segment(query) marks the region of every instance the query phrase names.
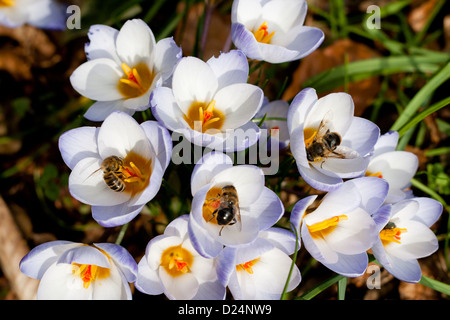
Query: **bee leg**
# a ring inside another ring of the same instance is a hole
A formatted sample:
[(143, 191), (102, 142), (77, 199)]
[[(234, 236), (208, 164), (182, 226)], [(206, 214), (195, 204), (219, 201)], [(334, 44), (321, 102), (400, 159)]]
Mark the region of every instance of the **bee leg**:
[(223, 225), (219, 232), (219, 236), (221, 236), (221, 233), (224, 227)]
[(218, 211), (218, 209), (217, 209), (210, 215), (212, 215), (211, 219), (208, 220), (209, 223), (212, 219), (214, 219), (216, 214)]

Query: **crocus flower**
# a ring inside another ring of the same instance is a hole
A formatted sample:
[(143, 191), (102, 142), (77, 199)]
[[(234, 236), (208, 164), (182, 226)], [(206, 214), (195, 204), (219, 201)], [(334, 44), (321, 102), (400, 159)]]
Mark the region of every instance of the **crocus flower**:
[(275, 143), (279, 143), (279, 149), (286, 149), (289, 145), (289, 133), (287, 125), (287, 116), (289, 108), (289, 104), (285, 101), (281, 100), (276, 100), (270, 102), (266, 100), (263, 104), (261, 108), (254, 117), (257, 118), (262, 118), (266, 117), (260, 128), (268, 130), (271, 132), (270, 144)]
[(263, 92), (259, 87), (247, 83), (248, 72), (248, 61), (241, 51), (234, 50), (227, 53), (223, 53), (217, 58), (213, 57), (206, 62), (194, 57), (186, 57), (181, 59), (174, 71), (172, 81), (172, 88), (164, 87), (156, 88), (152, 94), (151, 103), (153, 115), (169, 130), (183, 134), (190, 142), (196, 145), (204, 146), (221, 151), (230, 151), (243, 150), (256, 142), (259, 137), (259, 128), (251, 120), (261, 106), (263, 99)]
[(66, 28), (66, 6), (53, 0), (0, 0), (0, 24), (8, 27), (13, 28), (28, 24), (43, 29), (62, 30)]
[(379, 236), (376, 242), (372, 248), (372, 252), (379, 263), (381, 263), (387, 271), (400, 280), (407, 282), (416, 283), (421, 280), (421, 269), (417, 259), (429, 256), (438, 249), (438, 241), (434, 233), (430, 230), (430, 226), (434, 224), (439, 218), (444, 207), (437, 201), (433, 199), (424, 197), (417, 197), (409, 199), (403, 200), (394, 204), (385, 206), (392, 210), (383, 210), (374, 214), (373, 217), (376, 222)]
[(177, 218), (170, 223), (166, 228), (163, 235), (156, 236), (148, 243), (145, 254), (138, 264), (138, 269), (137, 280), (135, 284), (136, 288), (142, 292), (153, 295), (164, 293), (170, 299), (180, 299), (223, 300), (225, 297), (225, 287), (219, 282), (217, 277), (214, 259), (208, 259), (200, 256), (193, 247), (188, 235), (187, 229), (188, 223), (188, 217), (185, 215)]
[(93, 217), (97, 222), (106, 227), (110, 227), (125, 224), (135, 217), (142, 209), (144, 205), (154, 197), (160, 188), (164, 172), (170, 162), (172, 147), (172, 142), (168, 131), (155, 121), (146, 121), (140, 125), (128, 114), (116, 111), (106, 118), (101, 127), (82, 127), (71, 130), (61, 135), (59, 142), (59, 146), (63, 160), (72, 171), (69, 177), (69, 190), (72, 196), (81, 202), (91, 205)]
[(310, 185), (318, 190), (327, 191), (335, 189), (341, 185), (344, 179), (357, 177), (365, 174), (369, 161), (369, 155), (378, 139), (380, 130), (375, 124), (368, 120), (354, 116), (354, 105), (351, 96), (345, 93), (331, 93), (319, 99), (314, 89), (306, 88), (299, 93), (292, 102), (289, 110), (287, 122), (290, 134), (290, 143), (291, 151), (296, 161), (298, 169), (303, 179)]
[[(227, 285), (235, 300), (267, 300), (280, 299), (282, 293), (284, 289), (290, 270), (292, 263), (292, 259), (288, 256), (295, 252), (295, 243), (296, 239), (293, 233), (287, 230), (276, 228), (272, 228), (261, 232), (257, 239), (251, 243), (237, 247), (225, 247), (218, 257), (217, 266), (219, 277), (224, 284)], [(287, 293), (297, 287), (301, 280), (301, 275), (299, 270), (295, 264), (294, 265), (287, 288)]]
[(26, 275), (33, 278), (40, 279), (37, 295), (37, 299), (52, 300), (59, 299), (80, 300), (131, 299), (131, 293), (129, 283), (134, 282), (136, 278), (137, 268), (136, 262), (126, 249), (118, 245), (109, 243), (97, 243), (89, 245), (67, 241), (50, 241), (34, 248), (20, 261), (20, 270)]
[(387, 203), (394, 203), (413, 196), (410, 188), (411, 180), (414, 176), (418, 167), (418, 159), (416, 155), (407, 151), (396, 151), (399, 136), (397, 131), (391, 131), (381, 136), (375, 145), (373, 154), (370, 158), (370, 160), (365, 176), (374, 176), (385, 179), (389, 184), (389, 192), (385, 201)]
[(206, 257), (217, 257), (224, 245), (234, 247), (254, 241), (260, 232), (271, 227), (280, 219), (284, 212), (283, 204), (276, 194), (268, 188), (264, 186), (265, 180), (262, 169), (252, 165), (240, 165), (234, 166), (231, 158), (222, 153), (212, 152), (205, 155), (195, 166), (191, 179), (191, 190), (193, 198), (189, 223), (189, 235), (194, 246), (199, 253)]
[(306, 211), (318, 196), (314, 195), (305, 198), (296, 203), (291, 213), (291, 221), (301, 236), (304, 246), (311, 256), (333, 271), (348, 277), (356, 277), (364, 273), (368, 263), (368, 257), (366, 251), (370, 249), (375, 242), (378, 234), (375, 222), (371, 217), (382, 205), (388, 191), (388, 184), (384, 180), (372, 177), (363, 177), (346, 181), (337, 189), (326, 194), (316, 209), (308, 213)]
[(113, 111), (119, 110), (132, 115), (136, 111), (141, 111), (149, 108), (149, 97), (154, 88), (163, 84), (171, 75), (175, 64), (181, 56), (181, 49), (177, 47), (172, 38), (165, 38), (156, 43), (153, 33), (146, 23), (138, 19), (127, 21), (119, 31), (106, 25), (94, 25), (90, 27), (88, 34), (91, 43), (86, 43), (85, 50), (88, 61), (79, 66), (70, 77), (71, 84), (76, 91), (82, 95), (97, 102), (93, 104), (85, 114), (86, 118), (93, 121), (102, 121)]
[(292, 61), (300, 59), (308, 55), (316, 49), (324, 41), (324, 34), (320, 29), (303, 25), (307, 11), (307, 1), (301, 0), (234, 0), (232, 8), (231, 27), (232, 40), (236, 47), (242, 50), (249, 58), (253, 59), (266, 61), (270, 63), (279, 63)]

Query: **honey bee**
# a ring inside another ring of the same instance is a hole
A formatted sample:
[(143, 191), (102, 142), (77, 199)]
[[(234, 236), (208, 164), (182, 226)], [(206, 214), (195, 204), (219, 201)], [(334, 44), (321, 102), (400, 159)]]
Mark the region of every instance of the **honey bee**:
[(241, 218), (239, 206), (239, 202), (237, 192), (234, 186), (230, 185), (227, 185), (222, 188), (221, 193), (217, 197), (207, 200), (217, 204), (214, 205), (218, 207), (213, 211), (211, 220), (215, 217), (218, 225), (222, 226), (219, 232), (219, 236), (221, 236), (222, 229), (226, 226), (237, 225), (239, 232), (242, 226), (241, 223)]
[(337, 152), (336, 149), (340, 144), (342, 139), (340, 135), (336, 132), (332, 132), (328, 127), (329, 118), (331, 114), (329, 111), (322, 120), (312, 142), (305, 146), (308, 161), (314, 162), (323, 158), (333, 157), (338, 158), (345, 158), (345, 156)]
[(123, 179), (125, 178), (122, 171), (123, 167), (123, 159), (119, 157), (115, 156), (111, 156), (104, 159), (102, 163), (101, 168), (103, 172), (103, 178), (107, 186), (112, 190), (117, 192), (121, 192), (125, 190), (125, 183)]

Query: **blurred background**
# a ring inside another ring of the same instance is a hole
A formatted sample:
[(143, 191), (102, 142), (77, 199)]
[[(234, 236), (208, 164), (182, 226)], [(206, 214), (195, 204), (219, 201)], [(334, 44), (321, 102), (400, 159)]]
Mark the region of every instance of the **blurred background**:
[[(166, 224), (178, 216), (189, 213), (191, 196), (189, 188), (181, 187), (189, 184), (192, 167), (187, 165), (170, 165), (166, 172), (162, 187), (156, 198), (125, 228), (103, 228), (92, 219), (89, 206), (78, 202), (70, 196), (67, 186), (70, 171), (61, 159), (58, 147), (58, 138), (63, 132), (76, 127), (101, 125), (83, 118), (83, 114), (93, 102), (78, 95), (70, 85), (69, 78), (72, 72), (85, 61), (84, 44), (88, 42), (87, 31), (92, 24), (105, 24), (119, 29), (127, 19), (139, 18), (148, 23), (157, 40), (171, 36), (183, 50), (183, 56), (194, 55), (206, 60), (234, 47), (229, 40), (231, 0), (213, 1), (187, 0), (85, 0), (67, 2), (81, 8), (80, 28), (61, 31), (42, 30), (27, 25), (13, 29), (0, 26), (0, 299), (20, 299), (28, 296), (27, 278), (20, 278), (18, 262), (29, 249), (46, 242), (59, 239), (88, 243), (95, 242), (116, 242), (119, 236), (121, 244), (139, 261), (149, 240), (161, 232)], [(308, 0), (309, 9), (305, 25), (320, 27), (325, 32), (325, 41), (315, 52), (300, 61), (276, 65), (262, 64), (252, 73), (249, 82), (261, 86), (269, 100), (283, 99), (289, 102), (303, 87), (314, 87), (320, 97), (331, 92), (344, 91), (352, 95), (356, 106), (355, 115), (370, 119), (380, 127), (382, 133), (388, 132), (416, 94), (450, 61), (450, 12), (448, 2), (436, 0), (421, 1), (417, 0), (400, 1), (380, 0), (360, 1), (346, 0)], [(440, 251), (420, 261), (424, 275), (448, 284), (450, 275), (448, 199), (450, 193), (449, 162), (450, 109), (447, 105), (428, 115), (410, 128), (402, 126), (399, 148), (415, 153), (419, 159), (419, 168), (412, 185), (415, 195), (432, 197), (444, 204), (444, 213), (433, 228), (440, 242)], [(449, 299), (448, 296), (426, 286), (402, 283), (383, 271), (381, 290), (367, 290), (366, 276), (348, 280), (346, 299)], [(288, 226), (289, 211), (296, 202), (312, 191), (299, 177), (296, 166), (284, 166), (279, 174), (267, 178), (267, 186), (276, 191), (285, 204), (286, 214), (280, 222), (280, 226)], [(301, 250), (297, 261), (303, 280), (293, 295), (300, 295), (332, 276), (332, 272), (315, 262), (305, 250)], [(449, 80), (444, 77), (426, 96), (416, 114), (420, 114), (449, 96)], [(371, 14), (365, 11), (370, 4), (380, 7), (380, 29), (371, 29), (367, 21)], [(336, 299), (336, 286), (331, 286), (317, 295), (318, 299)], [(139, 122), (152, 118), (150, 110), (134, 115)], [(135, 299), (165, 299), (150, 296), (134, 291)]]

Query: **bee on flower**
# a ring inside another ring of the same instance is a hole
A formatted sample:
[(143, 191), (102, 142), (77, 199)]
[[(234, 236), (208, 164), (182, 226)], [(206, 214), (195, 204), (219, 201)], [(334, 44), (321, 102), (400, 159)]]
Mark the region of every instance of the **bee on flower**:
[(103, 121), (112, 111), (121, 111), (131, 115), (138, 111), (146, 110), (149, 106), (149, 98), (151, 93), (155, 88), (164, 84), (170, 77), (175, 65), (182, 54), (181, 49), (177, 46), (172, 38), (166, 38), (156, 42), (153, 33), (146, 23), (138, 18), (126, 22), (120, 30), (104, 25), (94, 25), (90, 27), (88, 34), (90, 42), (86, 44), (85, 50), (88, 61), (79, 66), (71, 75), (70, 81), (74, 89), (83, 96), (96, 101), (84, 115), (88, 119), (94, 121)]
[(136, 262), (126, 249), (118, 245), (109, 243), (96, 243), (89, 245), (67, 241), (51, 241), (33, 248), (21, 261), (19, 266), (22, 273), (32, 278), (40, 280), (37, 295), (37, 300), (131, 300), (132, 296), (129, 284), (136, 280), (137, 268)]
[(93, 217), (101, 226), (110, 227), (125, 224), (134, 218), (159, 190), (164, 172), (170, 161), (172, 149), (172, 142), (168, 131), (155, 121), (147, 121), (139, 125), (132, 117), (125, 113), (117, 111), (107, 117), (100, 127), (82, 127), (70, 130), (61, 135), (59, 141), (59, 146), (63, 160), (72, 171), (69, 177), (69, 191), (74, 198), (84, 203), (91, 205)]
[(290, 148), (300, 174), (305, 181), (314, 188), (323, 191), (330, 191), (336, 189), (343, 183), (343, 179), (359, 177), (366, 172), (369, 161), (369, 157), (379, 137), (380, 131), (377, 125), (366, 119), (354, 116), (354, 104), (351, 96), (345, 93), (331, 93), (319, 99), (314, 89), (306, 88), (296, 95), (290, 106), (287, 118), (287, 123), (290, 135)]
[(136, 288), (140, 291), (147, 294), (156, 295), (164, 293), (169, 299), (184, 300), (224, 300), (226, 292), (225, 288), (219, 281), (217, 277), (214, 259), (208, 259), (201, 256), (193, 247), (187, 231), (188, 225), (188, 216), (184, 215), (177, 218), (167, 225), (163, 235), (156, 236), (148, 243), (144, 257), (140, 260), (138, 267), (137, 280), (135, 284)]
[(222, 153), (216, 152), (211, 152), (202, 157), (195, 167), (191, 177), (191, 190), (193, 197), (189, 222), (189, 234), (193, 245), (200, 254), (206, 257), (216, 257), (221, 251), (224, 246), (234, 247), (250, 243), (256, 239), (259, 233), (271, 227), (280, 219), (284, 212), (284, 208), (282, 202), (274, 192), (265, 186), (264, 174), (261, 168), (251, 165), (240, 165), (234, 166), (230, 157)]

